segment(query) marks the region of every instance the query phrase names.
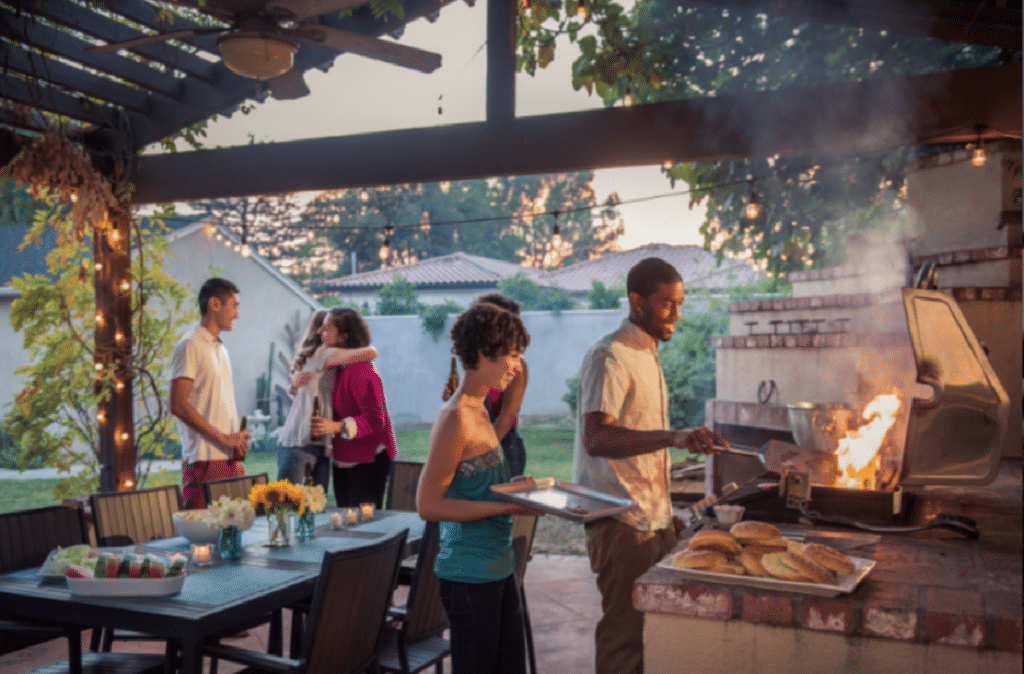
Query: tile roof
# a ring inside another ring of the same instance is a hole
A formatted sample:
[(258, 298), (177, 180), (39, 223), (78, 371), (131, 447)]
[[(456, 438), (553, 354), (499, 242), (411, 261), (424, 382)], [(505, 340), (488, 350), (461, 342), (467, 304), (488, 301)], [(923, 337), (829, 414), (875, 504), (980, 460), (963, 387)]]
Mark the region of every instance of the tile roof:
[(606, 253), (600, 257), (548, 272), (546, 276), (546, 284), (561, 288), (571, 293), (590, 292), (593, 280), (599, 280), (607, 287), (624, 283), (628, 270), (642, 259), (649, 257), (659, 257), (673, 265), (681, 275), (687, 287), (720, 288), (751, 284), (760, 278), (759, 270), (748, 263), (725, 258), (719, 268), (715, 254), (695, 245), (675, 245), (655, 243), (624, 251)]
[(425, 259), (411, 264), (381, 269), (332, 279), (325, 282), (325, 287), (339, 290), (360, 288), (365, 289), (378, 288), (392, 282), (396, 272), (415, 285), (422, 287), (467, 286), (493, 285), (502, 279), (523, 272), (543, 284), (538, 270), (523, 267), (514, 263), (457, 252), (444, 256)]

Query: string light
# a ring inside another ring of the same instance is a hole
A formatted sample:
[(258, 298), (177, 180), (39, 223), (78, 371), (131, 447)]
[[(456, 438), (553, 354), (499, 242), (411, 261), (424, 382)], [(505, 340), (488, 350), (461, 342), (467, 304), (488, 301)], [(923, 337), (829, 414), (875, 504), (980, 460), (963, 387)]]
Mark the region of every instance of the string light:
[(986, 162), (987, 156), (982, 144), (981, 134), (985, 130), (986, 126), (985, 124), (978, 124), (975, 128), (977, 135), (977, 141), (972, 155), (971, 162), (974, 166), (979, 167), (983, 166)]
[(115, 340), (119, 342), (124, 339), (124, 335), (121, 331), (117, 331), (114, 336)]
[(121, 237), (120, 232), (116, 229), (112, 229), (108, 237), (111, 243), (118, 243)]
[(307, 240), (311, 241), (313, 240), (315, 235), (314, 231), (311, 229), (307, 231), (307, 235), (306, 236)]
[(243, 231), (241, 241), (240, 252), (243, 257), (250, 257), (252, 252), (250, 247), (247, 241), (247, 232), (245, 227), (243, 224)]
[(208, 223), (205, 227), (205, 232), (208, 237), (212, 237), (213, 236), (215, 232), (215, 228), (213, 224), (212, 223)]
[(367, 190), (364, 189), (360, 191), (359, 196), (360, 201), (365, 204), (369, 201), (370, 196)]
[(97, 372), (98, 372), (102, 371), (103, 367), (103, 363), (99, 362), (95, 362), (94, 366)]
[(124, 388), (124, 384), (122, 381), (118, 380), (115, 385), (116, 390), (119, 392), (123, 390)]
[(104, 317), (103, 313), (98, 311), (96, 314), (96, 316), (95, 320), (97, 325), (102, 326), (104, 323)]
[(124, 483), (124, 486), (130, 489), (134, 486), (134, 482), (130, 479), (126, 479)]
[(120, 437), (122, 441), (127, 441), (130, 437), (129, 433), (125, 432), (122, 432)]
[(100, 262), (95, 262), (94, 267), (95, 271), (102, 271), (104, 265)]
[(633, 105), (633, 99), (630, 88), (627, 88), (624, 98), (624, 106), (629, 107)]
[(126, 292), (130, 290), (131, 286), (130, 281), (128, 280), (121, 280), (119, 288), (120, 286), (121, 291)]
[(561, 211), (554, 211), (554, 222), (552, 232), (552, 241), (553, 247), (558, 248), (562, 243), (559, 226), (557, 222)]
[(106, 422), (106, 416), (104, 411), (100, 410), (97, 414), (97, 421), (102, 424)]
[(379, 252), (379, 256), (382, 261), (387, 259), (390, 255), (391, 241), (391, 236), (394, 232), (394, 228), (391, 224), (390, 225), (385, 226), (385, 239)]
[(586, 18), (587, 14), (587, 10), (585, 0), (578, 0), (577, 11), (576, 10), (577, 16), (582, 18)]
[(745, 210), (745, 214), (748, 219), (752, 220), (756, 219), (759, 215), (760, 210), (759, 207), (756, 194), (753, 190), (753, 179), (750, 182), (750, 194), (748, 203)]
[(662, 167), (665, 172), (668, 172), (674, 168), (674, 162), (670, 160), (666, 160), (663, 164)]

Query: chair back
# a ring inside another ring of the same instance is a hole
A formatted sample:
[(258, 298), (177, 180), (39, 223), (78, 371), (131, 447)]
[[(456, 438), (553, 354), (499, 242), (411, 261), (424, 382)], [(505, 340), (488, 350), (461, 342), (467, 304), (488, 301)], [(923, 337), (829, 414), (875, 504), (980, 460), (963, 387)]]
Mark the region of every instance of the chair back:
[(423, 462), (397, 459), (391, 463), (389, 485), (385, 506), (387, 510), (416, 511), (416, 495), (418, 483), (424, 464)]
[(513, 515), (513, 522), (511, 534), (515, 568), (515, 573), (520, 584), (523, 583), (527, 564), (531, 555), (532, 546), (538, 518), (534, 515)]
[(387, 612), (396, 583), (399, 564), (409, 529), (404, 529), (373, 545), (356, 549), (325, 553), (321, 571), (316, 584), (302, 647), (302, 656), (307, 674), (352, 674), (366, 670), (374, 665), (379, 649)]
[(99, 546), (117, 546), (141, 544), (152, 540), (177, 536), (171, 515), (181, 509), (181, 491), (177, 484), (147, 490), (91, 494), (90, 499), (97, 542)]
[(226, 478), (204, 482), (202, 485), (207, 505), (224, 496), (234, 498), (247, 499), (251, 490), (254, 485), (264, 485), (268, 483), (268, 477), (267, 473), (256, 474), (256, 475)]
[(72, 545), (89, 543), (88, 528), (84, 512), (81, 507), (51, 506), (43, 508), (0, 514), (0, 573), (40, 566), (46, 559), (49, 553), (58, 546), (66, 547)]
[(406, 607), (408, 616), (404, 626), (406, 643), (411, 644), (426, 638), (441, 635), (448, 626), (448, 618), (440, 597), (437, 578), (434, 572), (434, 565), (439, 546), (439, 526), (437, 522), (426, 522), (414, 573), (411, 580)]

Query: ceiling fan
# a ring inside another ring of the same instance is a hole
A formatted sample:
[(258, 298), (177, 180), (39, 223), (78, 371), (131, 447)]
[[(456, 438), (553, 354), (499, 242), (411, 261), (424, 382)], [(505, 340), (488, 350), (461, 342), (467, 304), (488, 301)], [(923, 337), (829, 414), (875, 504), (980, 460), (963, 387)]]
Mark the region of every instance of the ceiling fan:
[(165, 32), (89, 48), (87, 52), (108, 53), (172, 39), (181, 39), (201, 35), (221, 34), (216, 40), (226, 67), (243, 76), (266, 81), (275, 98), (285, 99), (299, 98), (309, 93), (301, 72), (293, 67), (293, 58), (301, 42), (327, 47), (427, 73), (434, 72), (441, 64), (441, 55), (413, 47), (311, 22), (302, 23), (312, 17), (368, 4), (370, 0), (207, 0), (203, 2), (179, 0), (178, 4), (189, 6), (223, 19), (231, 24), (229, 28), (203, 27)]

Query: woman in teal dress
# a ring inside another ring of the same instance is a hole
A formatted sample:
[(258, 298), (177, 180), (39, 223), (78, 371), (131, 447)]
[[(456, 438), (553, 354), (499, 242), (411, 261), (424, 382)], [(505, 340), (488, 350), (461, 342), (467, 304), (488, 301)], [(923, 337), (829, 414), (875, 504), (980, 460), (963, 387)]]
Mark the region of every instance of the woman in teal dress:
[(441, 597), (450, 621), (453, 674), (518, 674), (526, 672), (524, 629), (511, 545), (511, 514), (542, 514), (525, 507), (495, 500), (489, 486), (509, 481), (509, 468), (483, 401), (491, 389), (504, 389), (520, 371), (520, 355), (529, 343), (529, 336), (518, 316), (494, 305), (480, 303), (463, 312), (452, 327), (453, 351), (460, 359), (466, 374), (452, 397), (441, 408), (430, 435), (430, 450), (417, 491), (417, 510), (424, 520), (440, 522), (440, 547), (435, 566)]

